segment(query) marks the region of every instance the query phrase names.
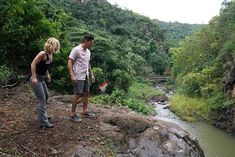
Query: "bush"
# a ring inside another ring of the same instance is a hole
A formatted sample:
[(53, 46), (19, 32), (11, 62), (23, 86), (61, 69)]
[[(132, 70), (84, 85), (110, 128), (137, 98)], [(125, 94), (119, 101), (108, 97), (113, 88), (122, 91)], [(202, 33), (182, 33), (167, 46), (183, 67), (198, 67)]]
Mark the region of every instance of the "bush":
[(133, 79), (131, 75), (127, 72), (123, 70), (117, 69), (115, 69), (112, 73), (112, 75), (110, 79), (111, 79), (111, 81), (107, 87), (107, 91), (108, 93), (112, 93), (113, 90), (125, 90), (123, 91), (127, 92), (133, 81), (131, 80)]
[(182, 78), (182, 84), (180, 88), (182, 89), (180, 91), (184, 94), (190, 96), (201, 96), (201, 93), (200, 88), (203, 80), (203, 76), (201, 74), (192, 72), (187, 74)]
[(104, 74), (102, 69), (98, 67), (94, 67), (92, 70), (94, 74), (95, 78), (96, 79), (94, 84), (91, 84), (91, 88), (89, 89), (91, 89), (91, 93), (95, 94), (99, 93), (99, 85), (108, 80), (106, 80), (105, 74)]
[(234, 104), (233, 100), (230, 99), (227, 93), (222, 92), (222, 90), (216, 90), (212, 92), (211, 96), (207, 101), (207, 102), (211, 109), (215, 110), (217, 109), (226, 107), (234, 105)]
[(16, 74), (12, 71), (14, 70), (12, 70), (5, 65), (1, 65), (3, 66), (0, 66), (0, 85), (5, 85), (9, 83), (12, 79), (16, 79)]
[(123, 100), (123, 105), (126, 106), (127, 106), (132, 109), (138, 111), (136, 112), (140, 112), (146, 115), (152, 113), (153, 111), (153, 110), (150, 106), (146, 105), (145, 104), (145, 103), (139, 100), (130, 98), (128, 99)]
[(157, 90), (157, 89), (149, 85), (144, 83), (140, 83), (134, 82), (132, 86), (129, 88), (128, 95), (129, 97), (143, 100), (148, 100), (154, 97), (161, 96), (165, 95), (162, 92), (158, 91)]
[(142, 101), (144, 100), (140, 100), (133, 98), (126, 98), (125, 92), (121, 90), (116, 90), (110, 95), (101, 95), (93, 97), (90, 100), (91, 103), (98, 104), (110, 105), (111, 106), (116, 105), (118, 106), (122, 105), (123, 106), (127, 106), (132, 109), (138, 112), (145, 114), (145, 115), (153, 113), (153, 111), (154, 111), (152, 107), (147, 105)]

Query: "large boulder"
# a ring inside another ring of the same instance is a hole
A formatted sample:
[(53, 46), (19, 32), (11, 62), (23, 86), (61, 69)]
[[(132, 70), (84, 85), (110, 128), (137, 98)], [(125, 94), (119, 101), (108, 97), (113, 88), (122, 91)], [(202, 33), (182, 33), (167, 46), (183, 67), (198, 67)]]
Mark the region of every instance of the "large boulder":
[(204, 157), (203, 151), (199, 145), (198, 141), (187, 132), (179, 127), (171, 123), (158, 120), (154, 119), (150, 117), (146, 117), (135, 114), (125, 114), (116, 112), (111, 114), (105, 114), (102, 118), (101, 129), (104, 136), (112, 141), (113, 145), (113, 148), (115, 148), (116, 154), (117, 157), (134, 157), (138, 156), (151, 157)]

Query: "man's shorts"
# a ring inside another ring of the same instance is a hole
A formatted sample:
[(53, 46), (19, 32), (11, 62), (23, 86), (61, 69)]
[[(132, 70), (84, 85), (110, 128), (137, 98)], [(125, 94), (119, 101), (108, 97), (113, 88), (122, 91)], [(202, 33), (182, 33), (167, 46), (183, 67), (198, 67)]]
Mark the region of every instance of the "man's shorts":
[(90, 83), (88, 80), (77, 80), (74, 84), (74, 94), (78, 94), (89, 93), (89, 89)]

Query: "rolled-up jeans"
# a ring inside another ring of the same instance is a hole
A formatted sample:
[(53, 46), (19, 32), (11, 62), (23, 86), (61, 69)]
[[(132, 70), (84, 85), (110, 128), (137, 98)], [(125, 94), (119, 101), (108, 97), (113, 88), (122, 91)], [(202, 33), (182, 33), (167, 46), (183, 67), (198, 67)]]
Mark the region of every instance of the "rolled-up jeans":
[(46, 111), (46, 102), (49, 96), (49, 94), (47, 86), (45, 81), (44, 80), (45, 77), (41, 75), (37, 75), (36, 78), (37, 76), (38, 83), (34, 85), (32, 83), (32, 76), (30, 79), (30, 83), (33, 90), (35, 94), (39, 101), (38, 110), (37, 109), (38, 113), (38, 117), (39, 125), (41, 126), (45, 126), (49, 124), (48, 117)]

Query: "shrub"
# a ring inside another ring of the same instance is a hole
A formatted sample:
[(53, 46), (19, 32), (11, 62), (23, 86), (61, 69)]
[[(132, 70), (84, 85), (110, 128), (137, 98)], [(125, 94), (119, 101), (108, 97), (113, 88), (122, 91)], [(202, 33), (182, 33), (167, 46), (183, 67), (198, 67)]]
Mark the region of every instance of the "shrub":
[(12, 70), (5, 65), (1, 65), (3, 66), (0, 66), (0, 85), (4, 85), (8, 84), (11, 80), (16, 78), (16, 74), (12, 71), (14, 70)]
[(144, 100), (140, 100), (133, 98), (124, 98), (126, 97), (125, 94), (127, 94), (123, 91), (119, 90), (115, 90), (111, 95), (101, 95), (93, 97), (90, 100), (91, 103), (96, 104), (103, 104), (111, 106), (116, 105), (121, 106), (119, 105), (127, 106), (132, 109), (138, 112), (145, 114), (145, 115), (153, 113), (154, 110), (153, 109), (151, 106), (149, 106), (142, 101)]
[(200, 87), (202, 83), (203, 77), (201, 74), (192, 72), (187, 74), (182, 78), (182, 84), (180, 88), (182, 89), (181, 91), (182, 93), (187, 95), (190, 96), (201, 96), (201, 94)]
[(126, 92), (127, 92), (132, 83), (132, 79), (133, 79), (131, 75), (127, 72), (123, 70), (117, 69), (115, 69), (112, 73), (112, 75), (110, 79), (112, 79), (109, 81), (111, 81), (107, 87), (107, 91), (108, 93), (112, 93), (113, 90), (118, 90), (116, 89), (123, 90)]
[(221, 90), (217, 90), (219, 89), (215, 90), (214, 90), (211, 95), (211, 96), (207, 101), (209, 107), (214, 110), (221, 108), (227, 107), (233, 105), (234, 105), (234, 104), (233, 100), (230, 99), (227, 93), (225, 93)]
[(157, 89), (153, 87), (144, 83), (140, 83), (134, 82), (132, 86), (129, 88), (128, 95), (130, 97), (138, 99), (147, 100), (152, 98), (156, 96), (160, 96), (165, 95), (161, 92), (156, 90)]
[(146, 105), (145, 104), (145, 103), (141, 101), (136, 99), (129, 98), (124, 100), (123, 101), (123, 105), (126, 106), (127, 106), (132, 109), (142, 113), (146, 115), (152, 113), (153, 111), (153, 110), (150, 106)]
[(106, 81), (107, 81), (102, 69), (98, 67), (94, 67), (92, 70), (94, 74), (96, 80), (94, 81), (97, 81), (93, 84), (91, 84), (91, 88), (89, 89), (91, 89), (91, 93), (96, 94), (99, 92), (99, 85)]

